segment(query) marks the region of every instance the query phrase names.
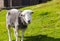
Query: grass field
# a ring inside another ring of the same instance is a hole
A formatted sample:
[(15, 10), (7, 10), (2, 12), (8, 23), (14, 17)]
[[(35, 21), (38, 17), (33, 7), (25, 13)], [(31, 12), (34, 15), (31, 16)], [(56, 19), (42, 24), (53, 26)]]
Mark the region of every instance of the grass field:
[[(60, 0), (52, 0), (52, 1), (45, 3), (40, 4), (32, 6), (25, 7), (18, 10), (32, 9), (34, 13), (32, 16), (32, 22), (28, 27), (26, 31), (24, 37), (25, 35), (24, 40), (25, 41), (60, 41)], [(0, 13), (0, 41), (8, 41), (8, 36), (6, 26), (6, 24), (5, 19), (6, 21), (5, 17), (7, 10), (2, 10)], [(12, 29), (11, 28), (12, 33), (12, 37), (13, 41), (15, 41), (15, 39), (14, 34)], [(21, 36), (21, 33), (20, 34)]]

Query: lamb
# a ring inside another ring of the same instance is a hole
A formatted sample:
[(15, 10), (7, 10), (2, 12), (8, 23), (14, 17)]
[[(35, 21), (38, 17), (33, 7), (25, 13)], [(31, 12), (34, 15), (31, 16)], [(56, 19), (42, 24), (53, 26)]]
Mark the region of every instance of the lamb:
[(17, 31), (21, 29), (22, 31), (22, 36), (21, 41), (23, 41), (24, 35), (24, 33), (29, 23), (30, 24), (31, 23), (33, 11), (32, 10), (28, 10), (20, 11), (16, 9), (12, 9), (8, 11), (6, 15), (6, 26), (8, 31), (9, 41), (12, 41), (10, 28), (13, 27), (14, 28), (14, 32), (16, 39), (16, 41), (18, 41), (18, 38), (19, 32)]

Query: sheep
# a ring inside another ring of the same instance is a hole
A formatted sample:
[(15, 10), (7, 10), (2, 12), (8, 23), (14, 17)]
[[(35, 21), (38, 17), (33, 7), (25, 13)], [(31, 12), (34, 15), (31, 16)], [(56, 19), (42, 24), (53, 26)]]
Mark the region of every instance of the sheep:
[(6, 15), (6, 26), (8, 31), (9, 41), (12, 41), (11, 33), (10, 28), (13, 27), (14, 28), (14, 32), (16, 39), (16, 41), (18, 41), (19, 32), (17, 31), (21, 29), (22, 31), (22, 36), (21, 41), (23, 41), (24, 35), (24, 33), (29, 23), (30, 24), (31, 23), (33, 11), (32, 10), (28, 10), (20, 11), (16, 9), (12, 9), (8, 11)]

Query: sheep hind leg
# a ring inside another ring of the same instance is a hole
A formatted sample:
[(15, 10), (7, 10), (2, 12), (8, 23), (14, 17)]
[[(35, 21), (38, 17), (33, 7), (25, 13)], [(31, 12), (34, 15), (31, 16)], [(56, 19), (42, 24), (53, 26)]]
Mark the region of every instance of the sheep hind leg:
[(9, 39), (9, 41), (12, 41), (10, 29), (11, 28), (9, 24), (7, 27)]

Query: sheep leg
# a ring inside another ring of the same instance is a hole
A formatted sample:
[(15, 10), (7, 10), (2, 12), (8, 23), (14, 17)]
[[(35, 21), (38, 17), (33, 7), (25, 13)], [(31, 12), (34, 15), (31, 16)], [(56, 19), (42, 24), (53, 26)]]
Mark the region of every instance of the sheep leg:
[(15, 27), (14, 31), (16, 39), (16, 41), (18, 41), (18, 27)]
[(24, 34), (25, 30), (22, 30), (22, 34), (21, 41), (25, 40), (24, 39)]
[(10, 28), (9, 24), (7, 27), (9, 39), (9, 41), (12, 41), (10, 29)]

